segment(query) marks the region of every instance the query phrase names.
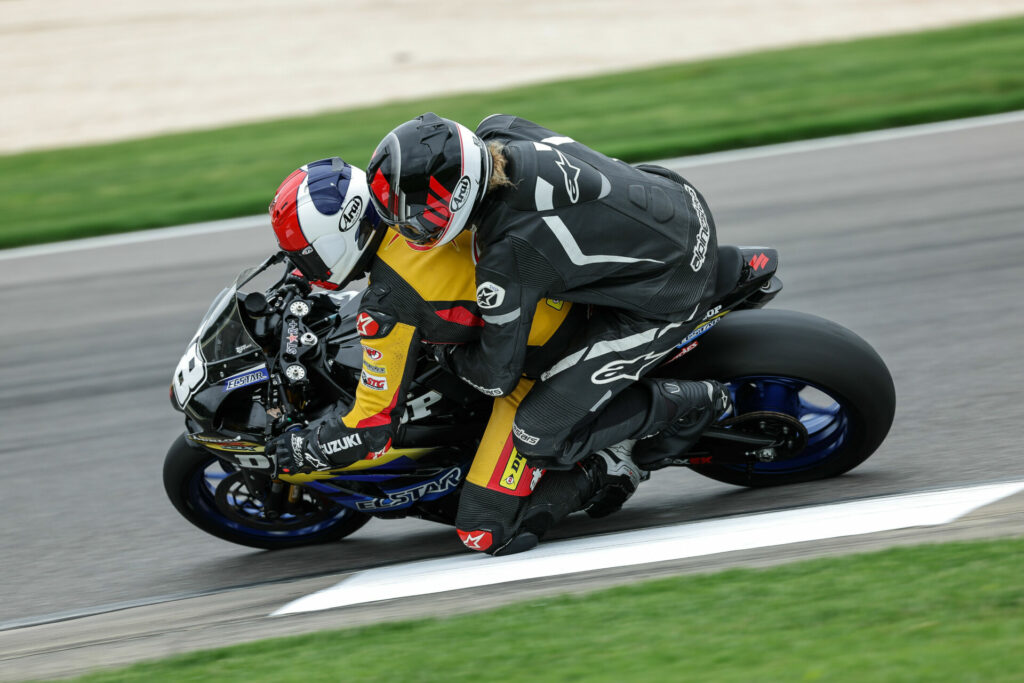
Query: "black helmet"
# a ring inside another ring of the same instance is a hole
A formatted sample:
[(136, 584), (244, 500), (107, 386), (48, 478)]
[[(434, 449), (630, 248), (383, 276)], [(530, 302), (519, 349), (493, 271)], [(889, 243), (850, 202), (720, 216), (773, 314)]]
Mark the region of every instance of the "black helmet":
[(376, 149), (367, 169), (371, 200), (382, 220), (391, 225), (414, 245), (424, 249), (434, 248), (453, 240), (467, 225), (470, 214), (483, 198), (491, 172), (491, 158), (482, 140), (465, 126), (431, 113), (426, 113), (397, 127), (383, 139)]

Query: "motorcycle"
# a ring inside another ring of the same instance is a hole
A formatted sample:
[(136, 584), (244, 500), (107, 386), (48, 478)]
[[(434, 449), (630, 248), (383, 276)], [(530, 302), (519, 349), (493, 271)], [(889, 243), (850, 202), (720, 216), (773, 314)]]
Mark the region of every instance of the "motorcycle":
[[(362, 291), (322, 291), (295, 274), (283, 252), (242, 273), (214, 300), (173, 374), (170, 394), (173, 407), (184, 414), (186, 431), (173, 442), (164, 461), (163, 480), (167, 496), (180, 514), (203, 531), (230, 542), (263, 549), (279, 549), (337, 540), (352, 534), (372, 518), (416, 517), (453, 525), (461, 488), (493, 402), (440, 367), (429, 353), (421, 353), (392, 450), (329, 471), (298, 474), (277, 473), (263, 448), (270, 439), (353, 402), (362, 366), (362, 347), (355, 327)], [(710, 426), (693, 448), (668, 462), (722, 482), (745, 487), (772, 486), (834, 477), (853, 469), (875, 452), (888, 433), (895, 411), (894, 385), (886, 365), (869, 344), (848, 329), (817, 316), (763, 307), (782, 289), (775, 249), (721, 246), (714, 300), (700, 321), (649, 375), (657, 378), (716, 379), (728, 385), (735, 406), (730, 416)], [(264, 289), (253, 284), (260, 277), (274, 280)], [(271, 268), (284, 264), (283, 273), (275, 277)]]

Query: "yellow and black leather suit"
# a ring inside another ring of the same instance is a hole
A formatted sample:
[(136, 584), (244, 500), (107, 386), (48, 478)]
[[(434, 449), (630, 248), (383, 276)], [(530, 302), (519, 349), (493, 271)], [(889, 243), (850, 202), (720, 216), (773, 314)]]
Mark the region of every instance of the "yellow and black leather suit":
[[(414, 374), (420, 343), (455, 344), (476, 340), (484, 323), (477, 306), (473, 233), (467, 230), (446, 246), (428, 251), (416, 250), (396, 233), (388, 231), (375, 256), (357, 322), (363, 348), (363, 367), (353, 406), (341, 419), (346, 428), (360, 431), (371, 458), (390, 448), (390, 438), (400, 421), (409, 384)], [(517, 407), (534, 382), (524, 376), (510, 394), (495, 399), (492, 413), (469, 472), (460, 502), (458, 527), (460, 537), (469, 548), (485, 551), (512, 532), (517, 511), (536, 486), (543, 472), (530, 467), (513, 446), (513, 422)], [(542, 372), (564, 348), (584, 314), (586, 308), (551, 299), (542, 299), (536, 306), (529, 335), (525, 375)], [(501, 518), (492, 524), (481, 523), (496, 514)], [(500, 534), (493, 526), (507, 527)]]

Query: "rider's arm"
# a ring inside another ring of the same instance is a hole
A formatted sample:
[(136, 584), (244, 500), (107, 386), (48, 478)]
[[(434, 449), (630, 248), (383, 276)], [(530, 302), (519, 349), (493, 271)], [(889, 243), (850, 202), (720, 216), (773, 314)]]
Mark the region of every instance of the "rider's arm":
[(522, 373), (531, 325), (537, 305), (545, 293), (541, 287), (524, 285), (515, 269), (516, 259), (509, 242), (503, 241), (490, 246), (476, 268), (477, 302), (484, 323), (479, 340), (452, 350), (448, 362), (454, 372), (467, 383), (490, 396), (506, 395), (516, 387)]
[[(363, 307), (357, 319), (357, 328), (360, 334), (363, 349), (362, 368), (355, 401), (347, 414), (340, 419), (347, 428), (363, 430), (375, 428), (374, 433), (388, 435), (371, 440), (370, 447), (383, 448), (400, 418), (408, 383), (415, 367), (419, 336), (418, 331), (414, 326), (396, 321), (394, 317), (372, 307)], [(382, 444), (375, 443), (384, 440)]]

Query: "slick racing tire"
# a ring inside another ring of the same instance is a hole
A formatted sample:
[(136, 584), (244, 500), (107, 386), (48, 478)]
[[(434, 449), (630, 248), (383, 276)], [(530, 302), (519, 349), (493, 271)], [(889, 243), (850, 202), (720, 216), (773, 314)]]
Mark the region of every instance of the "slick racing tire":
[[(857, 466), (875, 452), (888, 433), (894, 417), (895, 393), (892, 378), (884, 362), (870, 345), (848, 329), (820, 317), (786, 310), (756, 309), (731, 312), (700, 338), (696, 348), (652, 373), (657, 377), (700, 380), (716, 379), (727, 384), (734, 400), (734, 424), (749, 415), (748, 424), (794, 424), (798, 419), (807, 437), (796, 449), (770, 462), (756, 461), (744, 464), (690, 464), (695, 472), (719, 481), (751, 488), (810, 481), (840, 475)], [(713, 462), (714, 441), (706, 438), (698, 446), (710, 447)]]
[(164, 461), (163, 474), (164, 487), (170, 501), (182, 516), (205, 532), (224, 540), (246, 546), (270, 550), (290, 548), (339, 540), (361, 528), (371, 517), (345, 507), (331, 505), (303, 491), (288, 513), (269, 520), (262, 513), (262, 501), (247, 490), (245, 480), (235, 468), (206, 450), (191, 447), (182, 434), (172, 444)]

